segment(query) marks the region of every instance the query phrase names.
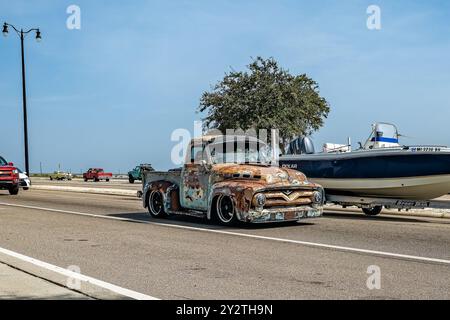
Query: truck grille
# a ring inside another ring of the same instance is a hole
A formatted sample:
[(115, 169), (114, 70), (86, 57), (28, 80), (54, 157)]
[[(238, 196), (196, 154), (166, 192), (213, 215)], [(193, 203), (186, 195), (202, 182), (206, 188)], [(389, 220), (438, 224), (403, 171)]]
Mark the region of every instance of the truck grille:
[[(288, 206), (294, 206), (307, 205), (312, 203), (312, 198), (315, 191), (293, 190), (281, 190), (279, 191), (267, 191), (262, 193), (266, 196), (266, 201), (263, 208), (275, 207)], [(254, 198), (253, 205), (257, 206)]]

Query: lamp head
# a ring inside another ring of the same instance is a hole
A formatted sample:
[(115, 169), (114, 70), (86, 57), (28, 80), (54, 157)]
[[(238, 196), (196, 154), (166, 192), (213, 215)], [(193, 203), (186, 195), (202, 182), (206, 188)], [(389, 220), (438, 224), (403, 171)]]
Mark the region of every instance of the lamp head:
[(3, 30), (2, 32), (5, 37), (8, 35), (8, 26), (5, 22), (3, 26)]
[(39, 29), (37, 29), (36, 32), (36, 41), (39, 42), (42, 40), (41, 35), (41, 33)]

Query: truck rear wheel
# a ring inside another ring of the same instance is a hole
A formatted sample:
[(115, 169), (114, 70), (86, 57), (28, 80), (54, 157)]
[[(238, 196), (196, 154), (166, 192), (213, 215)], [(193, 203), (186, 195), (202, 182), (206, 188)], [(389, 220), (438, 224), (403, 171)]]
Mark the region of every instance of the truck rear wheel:
[(223, 225), (232, 225), (236, 223), (237, 221), (236, 215), (235, 208), (232, 198), (228, 196), (220, 195), (222, 196), (219, 196), (216, 202), (216, 213), (219, 223)]
[(373, 216), (379, 215), (381, 212), (383, 207), (381, 206), (373, 206), (375, 207), (367, 208), (362, 208), (362, 210), (366, 215)]
[(18, 186), (14, 186), (14, 187), (9, 188), (9, 191), (10, 195), (17, 195), (19, 192), (19, 188)]
[(151, 216), (155, 218), (159, 218), (166, 217), (167, 215), (164, 209), (164, 202), (162, 193), (159, 191), (151, 191), (148, 197), (148, 209)]

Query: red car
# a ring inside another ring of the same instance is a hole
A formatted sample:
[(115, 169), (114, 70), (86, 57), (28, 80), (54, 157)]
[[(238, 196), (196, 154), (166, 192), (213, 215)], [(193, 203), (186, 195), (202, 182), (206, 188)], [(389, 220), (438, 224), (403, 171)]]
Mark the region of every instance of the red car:
[(104, 180), (108, 182), (112, 177), (112, 173), (105, 173), (103, 169), (99, 168), (90, 168), (87, 172), (83, 174), (84, 181), (92, 180), (96, 182), (101, 181), (99, 180)]
[(19, 192), (19, 186), (20, 182), (18, 169), (14, 167), (13, 163), (8, 163), (4, 158), (0, 157), (0, 190), (8, 190), (11, 195), (17, 195)]

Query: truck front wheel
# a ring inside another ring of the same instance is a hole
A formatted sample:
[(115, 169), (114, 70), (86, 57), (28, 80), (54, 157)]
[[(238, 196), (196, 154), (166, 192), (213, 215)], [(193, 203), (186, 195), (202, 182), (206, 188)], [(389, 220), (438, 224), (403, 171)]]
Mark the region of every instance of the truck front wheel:
[(132, 175), (129, 175), (129, 183), (133, 184), (135, 180), (134, 179)]
[(232, 198), (228, 196), (220, 195), (222, 196), (219, 196), (216, 202), (216, 212), (219, 223), (223, 225), (232, 225), (236, 223), (237, 221), (236, 215), (235, 208)]
[(19, 192), (19, 188), (18, 186), (14, 186), (14, 187), (9, 188), (9, 191), (10, 195), (17, 195)]
[(164, 210), (163, 196), (161, 192), (159, 191), (151, 191), (148, 198), (148, 209), (151, 216), (155, 218), (161, 218), (166, 216), (166, 212)]

